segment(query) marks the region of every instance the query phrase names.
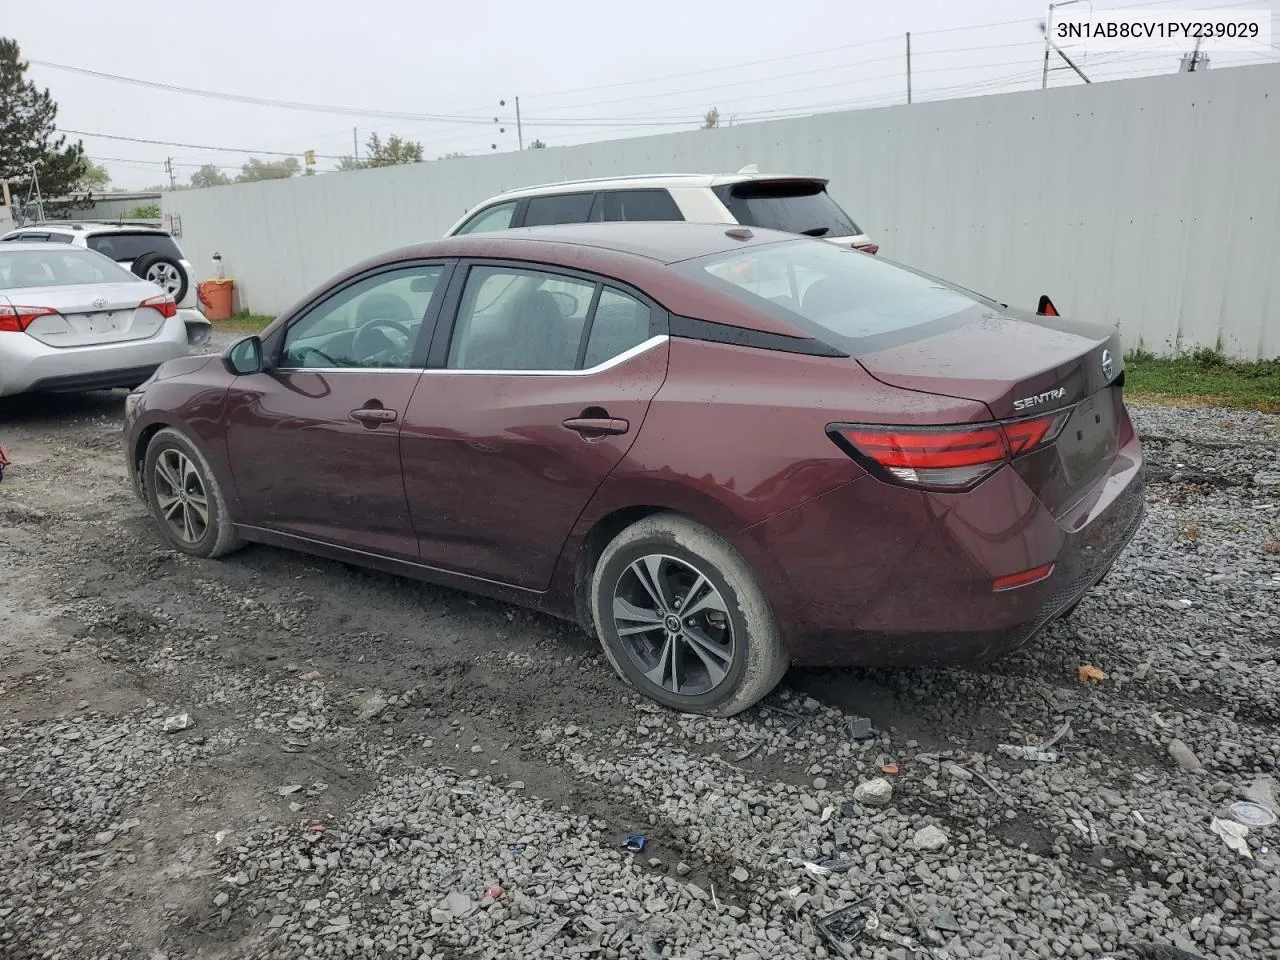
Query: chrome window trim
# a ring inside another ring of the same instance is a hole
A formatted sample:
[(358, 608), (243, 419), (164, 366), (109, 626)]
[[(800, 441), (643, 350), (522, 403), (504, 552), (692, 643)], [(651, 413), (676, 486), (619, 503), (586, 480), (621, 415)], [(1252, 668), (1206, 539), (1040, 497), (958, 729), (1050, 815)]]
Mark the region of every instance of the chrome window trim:
[(440, 368), (426, 369), (425, 374), (468, 375), (540, 376), (580, 377), (602, 372), (644, 353), (669, 340), (669, 334), (660, 334), (651, 337), (637, 345), (612, 357), (608, 360), (589, 368), (565, 370), (478, 369), (460, 369)]

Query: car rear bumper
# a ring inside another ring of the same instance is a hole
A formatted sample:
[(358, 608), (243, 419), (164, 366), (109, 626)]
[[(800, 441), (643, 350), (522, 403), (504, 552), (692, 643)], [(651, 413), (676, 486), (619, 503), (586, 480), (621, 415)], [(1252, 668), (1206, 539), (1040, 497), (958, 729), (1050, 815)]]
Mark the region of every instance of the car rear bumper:
[(199, 310), (195, 309), (180, 308), (177, 314), (183, 321), (186, 327), (188, 346), (193, 347), (205, 345), (211, 340), (213, 325)]
[(156, 334), (146, 339), (80, 347), (51, 347), (28, 335), (19, 333), (0, 333), (0, 396), (29, 392), (74, 391), (133, 386), (145, 380), (161, 363), (188, 354), (188, 336), (186, 324), (179, 316), (166, 321)]
[[(936, 494), (908, 491), (869, 477), (857, 480), (748, 531), (747, 554), (765, 550), (779, 561), (782, 582), (765, 583), (796, 663), (837, 665), (924, 665), (980, 661), (1019, 647), (1072, 606), (1108, 573), (1141, 524), (1144, 511), (1144, 480), (1141, 447), (1131, 434), (1103, 475), (1061, 516), (1052, 515), (1009, 467), (966, 494)], [(1048, 565), (1053, 569), (1045, 578), (1015, 589), (994, 590), (994, 579)]]

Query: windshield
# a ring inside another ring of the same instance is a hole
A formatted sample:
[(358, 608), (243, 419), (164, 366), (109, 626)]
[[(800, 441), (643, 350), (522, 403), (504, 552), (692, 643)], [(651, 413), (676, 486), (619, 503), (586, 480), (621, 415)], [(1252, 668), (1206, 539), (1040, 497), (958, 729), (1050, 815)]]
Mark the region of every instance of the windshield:
[(750, 181), (738, 184), (717, 186), (712, 189), (740, 224), (828, 238), (858, 236), (863, 232), (829, 195), (821, 181)]
[(58, 247), (45, 250), (7, 250), (0, 247), (0, 289), (139, 281), (136, 276), (101, 256), (88, 251)]
[(834, 334), (841, 339), (856, 340), (908, 329), (986, 305), (933, 278), (921, 275), (860, 252), (821, 241), (798, 240), (754, 247), (679, 264), (677, 268), (709, 281), (713, 286), (810, 332), (817, 326), (816, 336)]

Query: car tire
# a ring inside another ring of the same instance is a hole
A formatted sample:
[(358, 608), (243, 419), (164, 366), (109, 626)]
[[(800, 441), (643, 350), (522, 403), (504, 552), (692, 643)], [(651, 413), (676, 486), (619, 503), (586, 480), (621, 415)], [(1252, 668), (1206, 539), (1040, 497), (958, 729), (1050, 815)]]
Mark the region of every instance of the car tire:
[(189, 289), (189, 276), (179, 261), (167, 255), (158, 253), (148, 253), (140, 257), (131, 264), (131, 271), (138, 277), (149, 280), (174, 297), (175, 303), (180, 304), (185, 299)]
[(201, 558), (217, 558), (239, 548), (244, 544), (236, 535), (225, 501), (216, 477), (201, 453), (183, 434), (173, 428), (165, 428), (156, 433), (147, 447), (143, 465), (143, 484), (147, 504), (169, 542), (184, 553)]
[(761, 588), (740, 554), (722, 538), (693, 521), (675, 514), (656, 514), (627, 527), (605, 547), (593, 571), (590, 592), (592, 618), (606, 657), (624, 680), (647, 697), (682, 712), (728, 717), (750, 708), (776, 686), (789, 664), (780, 628)]

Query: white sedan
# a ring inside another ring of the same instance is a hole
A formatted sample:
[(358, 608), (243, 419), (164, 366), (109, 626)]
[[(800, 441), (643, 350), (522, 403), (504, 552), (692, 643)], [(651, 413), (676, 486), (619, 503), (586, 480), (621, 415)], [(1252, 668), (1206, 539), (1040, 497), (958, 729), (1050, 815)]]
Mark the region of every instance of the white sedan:
[(66, 392), (136, 386), (148, 379), (161, 363), (188, 354), (188, 333), (172, 295), (123, 268), (108, 257), (86, 249), (39, 242), (8, 241), (0, 247), (0, 396), (29, 392)]

